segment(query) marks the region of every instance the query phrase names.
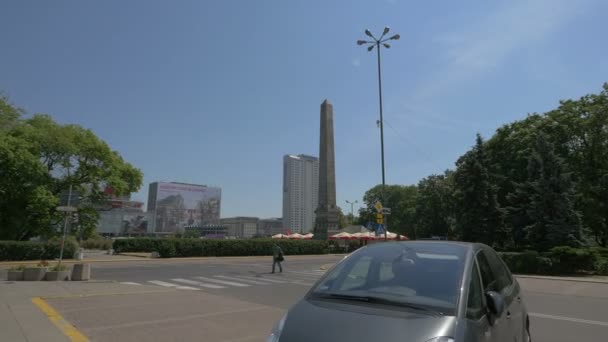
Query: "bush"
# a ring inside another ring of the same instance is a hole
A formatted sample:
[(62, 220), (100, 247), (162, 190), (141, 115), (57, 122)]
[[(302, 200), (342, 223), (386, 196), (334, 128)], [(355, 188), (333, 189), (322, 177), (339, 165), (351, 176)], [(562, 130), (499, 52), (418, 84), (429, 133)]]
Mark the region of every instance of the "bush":
[(158, 245), (160, 241), (163, 241), (163, 239), (149, 238), (129, 238), (125, 239), (120, 239), (114, 240), (113, 244), (113, 248), (117, 253), (134, 252), (153, 252), (158, 251)]
[(608, 258), (603, 258), (598, 250), (593, 248), (579, 249), (566, 246), (560, 246), (553, 248), (547, 252), (540, 254), (534, 251), (514, 252), (505, 252), (499, 253), (505, 262), (513, 273), (530, 274), (563, 275), (584, 272), (594, 272), (601, 273), (607, 267)]
[(525, 251), (520, 253), (508, 252), (501, 252), (499, 253), (501, 257), (505, 262), (509, 268), (513, 273), (530, 274), (535, 274), (539, 272), (539, 253), (535, 251)]
[(588, 248), (586, 249), (578, 249), (565, 246), (559, 246), (551, 249), (546, 255), (548, 257), (552, 259), (554, 272), (561, 274), (570, 274), (582, 271), (595, 271), (601, 258), (597, 251)]
[(597, 274), (602, 275), (608, 275), (608, 258), (601, 260), (598, 264), (597, 270)]
[(83, 248), (88, 249), (107, 250), (112, 248), (113, 244), (113, 240), (100, 237), (98, 238), (90, 238), (81, 242), (80, 246)]
[(272, 255), (274, 243), (279, 244), (286, 255), (324, 254), (327, 253), (328, 245), (327, 241), (259, 239), (226, 240), (206, 239), (172, 238), (159, 239), (149, 238), (133, 238), (131, 239), (122, 239), (114, 241), (114, 248), (117, 253), (130, 252), (158, 252), (160, 256), (164, 258), (177, 257), (190, 257), (213, 256), (217, 257), (226, 256), (257, 256)]
[[(0, 261), (19, 261), (48, 259), (50, 260), (59, 258), (60, 252), (61, 241), (58, 237), (45, 242), (21, 241), (0, 241)], [(70, 237), (65, 241), (64, 258), (72, 258), (78, 247), (78, 245), (74, 238)]]

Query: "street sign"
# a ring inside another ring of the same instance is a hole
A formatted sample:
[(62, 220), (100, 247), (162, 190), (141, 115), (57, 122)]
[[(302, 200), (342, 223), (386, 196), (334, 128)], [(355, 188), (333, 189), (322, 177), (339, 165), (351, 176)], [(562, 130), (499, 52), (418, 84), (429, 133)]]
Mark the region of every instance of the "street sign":
[(385, 234), (385, 230), (383, 225), (381, 224), (379, 224), (376, 230), (376, 236), (380, 236)]
[(382, 208), (382, 214), (389, 215), (391, 214), (391, 209), (389, 208)]
[(379, 201), (377, 201), (374, 206), (377, 212), (379, 213), (381, 212), (383, 207), (381, 202)]
[(68, 206), (59, 206), (55, 209), (58, 211), (63, 212), (77, 212), (77, 208), (76, 207)]

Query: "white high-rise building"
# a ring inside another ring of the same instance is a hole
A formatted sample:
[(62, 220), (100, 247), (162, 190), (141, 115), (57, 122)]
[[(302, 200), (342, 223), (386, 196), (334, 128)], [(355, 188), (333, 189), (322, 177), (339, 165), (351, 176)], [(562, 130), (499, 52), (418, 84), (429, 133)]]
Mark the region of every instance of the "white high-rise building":
[(305, 155), (285, 155), (283, 159), (283, 227), (292, 231), (292, 233), (298, 233), (305, 234), (313, 230), (315, 222), (315, 211), (318, 205), (319, 159), (316, 157)]

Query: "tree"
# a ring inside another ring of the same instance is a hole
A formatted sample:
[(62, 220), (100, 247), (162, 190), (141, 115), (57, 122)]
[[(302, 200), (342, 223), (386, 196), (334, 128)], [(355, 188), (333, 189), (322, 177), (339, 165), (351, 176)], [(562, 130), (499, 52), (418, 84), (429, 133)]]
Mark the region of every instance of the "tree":
[(91, 131), (76, 125), (62, 125), (57, 123), (48, 115), (34, 115), (30, 118), (22, 119), (23, 111), (15, 108), (4, 98), (0, 98), (0, 125), (1, 147), (3, 155), (0, 167), (0, 176), (4, 193), (11, 192), (1, 201), (2, 237), (21, 240), (40, 235), (46, 236), (52, 235), (56, 226), (63, 220), (63, 215), (55, 211), (59, 194), (71, 186), (81, 194), (80, 205), (77, 217), (78, 225), (71, 225), (85, 234), (93, 232), (98, 222), (98, 208), (108, 200), (104, 192), (106, 186), (111, 186), (117, 195), (125, 194), (137, 191), (142, 184), (142, 173), (127, 162)]
[(504, 223), (504, 214), (497, 201), (497, 187), (490, 182), (490, 175), (488, 171), (487, 162), (483, 140), (481, 136), (477, 133), (476, 144), (472, 150), (468, 152), (457, 161), (457, 168), (454, 175), (455, 198), (457, 231), (461, 239), (465, 241), (481, 242), (493, 246), (505, 246), (508, 235)]
[(453, 184), (454, 174), (452, 171), (447, 171), (441, 175), (431, 175), (421, 180), (418, 184), (418, 197), (416, 207), (417, 237), (446, 236), (453, 236), (454, 225), (455, 223), (453, 203), (453, 194), (454, 188)]
[(364, 207), (360, 209), (359, 222), (362, 225), (366, 225), (376, 222), (376, 210), (373, 205), (379, 200), (384, 197), (383, 206), (391, 209), (391, 214), (385, 216), (387, 227), (389, 231), (401, 234), (415, 238), (416, 234), (415, 230), (416, 218), (416, 203), (418, 194), (418, 190), (416, 186), (386, 185), (384, 191), (384, 196), (382, 196), (382, 185), (377, 185), (366, 192), (363, 198)]
[(536, 148), (530, 157), (527, 169), (529, 180), (516, 186), (516, 192), (508, 198), (514, 203), (509, 209), (512, 223), (518, 235), (523, 235), (526, 241), (538, 250), (545, 251), (557, 245), (580, 246), (582, 237), (581, 230), (580, 218), (574, 207), (575, 199), (575, 186), (571, 179), (571, 174), (567, 172), (563, 161), (554, 151), (552, 144), (547, 141), (545, 135), (541, 133), (537, 138)]

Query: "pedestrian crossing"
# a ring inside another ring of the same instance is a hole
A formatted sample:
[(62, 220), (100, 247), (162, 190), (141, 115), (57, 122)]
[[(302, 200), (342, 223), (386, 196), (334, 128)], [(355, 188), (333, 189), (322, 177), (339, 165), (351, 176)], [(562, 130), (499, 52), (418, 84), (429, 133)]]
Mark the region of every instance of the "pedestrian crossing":
[(198, 276), (192, 276), (185, 278), (174, 278), (159, 280), (157, 279), (138, 282), (128, 281), (120, 282), (121, 284), (137, 286), (146, 285), (153, 285), (191, 291), (206, 289), (213, 290), (219, 290), (233, 288), (248, 288), (258, 286), (271, 286), (295, 284), (298, 285), (311, 286), (326, 272), (322, 270), (317, 270), (303, 271), (299, 270), (297, 271), (286, 271), (275, 276), (270, 274), (260, 275), (254, 275), (250, 273), (244, 274), (225, 274)]

